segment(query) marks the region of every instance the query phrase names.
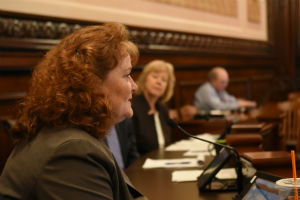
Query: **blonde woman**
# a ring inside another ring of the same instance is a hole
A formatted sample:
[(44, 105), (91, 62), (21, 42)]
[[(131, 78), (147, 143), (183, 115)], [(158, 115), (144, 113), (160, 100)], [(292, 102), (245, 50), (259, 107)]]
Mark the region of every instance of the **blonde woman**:
[(138, 89), (136, 93), (137, 94), (133, 99), (132, 105), (134, 114), (133, 117), (133, 122), (136, 136), (138, 151), (142, 155), (155, 149), (162, 148), (171, 142), (171, 133), (166, 121), (169, 118), (168, 109), (164, 104), (172, 97), (175, 83), (174, 69), (172, 64), (162, 60), (154, 60), (146, 65), (143, 70), (137, 81)]

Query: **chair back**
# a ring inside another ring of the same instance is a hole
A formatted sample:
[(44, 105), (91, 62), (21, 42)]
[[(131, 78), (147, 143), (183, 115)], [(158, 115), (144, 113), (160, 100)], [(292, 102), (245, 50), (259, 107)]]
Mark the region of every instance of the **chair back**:
[(282, 138), (282, 143), (284, 148), (290, 148), (295, 149), (296, 152), (299, 152), (300, 134), (300, 98), (296, 98), (287, 102), (284, 102), (281, 107), (286, 109), (285, 110), (284, 115), (282, 123), (282, 132), (281, 130)]

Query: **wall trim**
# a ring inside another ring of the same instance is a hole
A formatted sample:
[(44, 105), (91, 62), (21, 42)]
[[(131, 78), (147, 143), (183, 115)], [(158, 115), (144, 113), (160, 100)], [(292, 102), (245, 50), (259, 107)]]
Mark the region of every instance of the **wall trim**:
[[(271, 39), (267, 42), (216, 36), (200, 34), (196, 34), (145, 28), (130, 27), (129, 25), (129, 31), (132, 38), (138, 45), (142, 53), (147, 54), (168, 54), (201, 55), (214, 55), (237, 56), (246, 56), (271, 57), (273, 54), (273, 43)], [(7, 49), (11, 50), (26, 49), (30, 51), (35, 51), (40, 50), (47, 51), (60, 41), (60, 39), (66, 35), (88, 24), (93, 24), (93, 22), (70, 22), (64, 19), (55, 19), (47, 18), (46, 20), (40, 16), (31, 16), (17, 15), (5, 13), (4, 15), (0, 17), (0, 49)], [(272, 1), (268, 1), (268, 8), (269, 38), (271, 38), (270, 28), (272, 23), (271, 17), (272, 13), (270, 5)]]

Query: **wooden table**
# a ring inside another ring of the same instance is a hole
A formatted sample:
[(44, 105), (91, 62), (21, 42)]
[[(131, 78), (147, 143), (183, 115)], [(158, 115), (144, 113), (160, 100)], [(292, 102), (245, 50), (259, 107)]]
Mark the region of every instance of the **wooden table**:
[(161, 158), (183, 158), (182, 154), (185, 152), (169, 152), (156, 150), (142, 157), (135, 162), (128, 168), (125, 171), (135, 187), (146, 196), (147, 196), (149, 200), (164, 200), (168, 199), (173, 200), (186, 200), (184, 199), (193, 200), (216, 200), (220, 199), (225, 200), (230, 200), (238, 193), (232, 192), (198, 192), (197, 182), (190, 182), (176, 183), (171, 181), (171, 172), (177, 169), (164, 169), (160, 168), (152, 169), (143, 169), (142, 166), (144, 163), (146, 158), (151, 158), (156, 159)]
[[(176, 158), (182, 158), (184, 152), (169, 152), (161, 150), (157, 150), (143, 156), (126, 169), (125, 172), (129, 178), (132, 182), (134, 186), (150, 200), (164, 200), (168, 199), (177, 200), (216, 200), (220, 199), (225, 200), (231, 200), (238, 193), (234, 192), (199, 192), (197, 185), (197, 182), (185, 182), (179, 183), (171, 181), (171, 175), (174, 170), (180, 170), (178, 169), (166, 169), (162, 168), (148, 169), (143, 169), (142, 166), (147, 158), (157, 159)], [(291, 167), (275, 167), (273, 168), (269, 167), (259, 170), (261, 171), (273, 174), (278, 176), (285, 177), (291, 177)]]
[[(138, 190), (148, 197), (149, 200), (164, 200), (168, 199), (177, 200), (186, 200), (184, 199), (193, 200), (216, 200), (220, 199), (225, 200), (230, 200), (238, 193), (234, 192), (199, 192), (197, 185), (197, 182), (192, 182), (176, 183), (171, 181), (171, 174), (175, 169), (143, 169), (142, 166), (147, 158), (159, 159), (172, 158), (182, 158), (184, 152), (169, 152), (162, 150), (157, 150), (143, 156), (126, 169), (125, 172)], [(193, 134), (198, 134), (208, 132), (205, 128), (209, 128), (213, 127), (217, 134), (221, 134), (227, 124), (226, 120), (222, 119), (214, 119), (209, 121), (203, 120), (193, 120), (179, 124), (185, 129)], [(276, 122), (280, 121), (282, 112), (277, 106), (277, 103), (271, 103), (260, 109), (252, 117), (257, 117), (258, 121), (270, 122), (276, 121)], [(277, 168), (273, 169), (269, 168), (265, 171), (281, 176), (286, 177), (290, 177), (290, 168), (285, 168), (281, 169)], [(175, 140), (182, 139), (181, 137), (186, 137), (181, 133), (177, 133), (179, 137)]]
[[(284, 151), (264, 151), (262, 152), (246, 152), (242, 154), (242, 156), (252, 162), (254, 167), (257, 169), (261, 171), (270, 173), (279, 176), (287, 178), (293, 178), (292, 169), (291, 156), (290, 152)], [(296, 157), (296, 162), (297, 172), (300, 168), (300, 159), (297, 154)]]

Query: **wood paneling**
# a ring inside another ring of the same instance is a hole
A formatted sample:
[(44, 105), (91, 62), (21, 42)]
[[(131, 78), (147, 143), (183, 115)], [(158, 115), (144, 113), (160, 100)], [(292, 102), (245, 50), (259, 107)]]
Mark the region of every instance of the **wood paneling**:
[[(268, 42), (264, 42), (212, 36), (137, 27), (129, 27), (131, 36), (140, 48), (141, 54), (138, 65), (134, 70), (133, 77), (136, 79), (145, 64), (154, 59), (162, 59), (174, 63), (177, 82), (176, 80), (175, 94), (169, 103), (170, 107), (177, 107), (193, 101), (193, 94), (199, 85), (205, 81), (210, 68), (217, 65), (224, 66), (229, 71), (231, 82), (227, 91), (239, 97), (255, 100), (260, 104), (271, 100), (283, 98), (288, 91), (298, 87), (296, 83), (300, 79), (294, 74), (299, 73), (299, 63), (296, 69), (296, 55), (300, 56), (299, 51), (296, 47), (299, 36), (299, 16), (299, 2), (295, 0), (290, 1), (274, 0), (268, 0)], [(24, 94), (28, 88), (31, 72), (47, 50), (57, 43), (61, 37), (79, 28), (95, 22), (73, 21), (62, 19), (29, 15), (14, 13), (2, 12), (0, 19), (0, 96), (5, 97), (10, 96), (10, 100), (0, 100), (0, 116), (12, 114), (11, 108), (20, 99), (13, 94)]]
[[(273, 81), (273, 77), (270, 73), (270, 75), (262, 77), (257, 75), (255, 76), (249, 77), (233, 78), (230, 82), (230, 84), (228, 88), (228, 92), (240, 98), (245, 98), (249, 99), (254, 100), (261, 104), (263, 100), (269, 97), (265, 95), (269, 92), (270, 85)], [(186, 104), (193, 104), (194, 94), (197, 89), (200, 85), (206, 81), (206, 77), (201, 79), (195, 80), (189, 80), (185, 81), (181, 80), (176, 84), (175, 93), (175, 103), (176, 107)]]

